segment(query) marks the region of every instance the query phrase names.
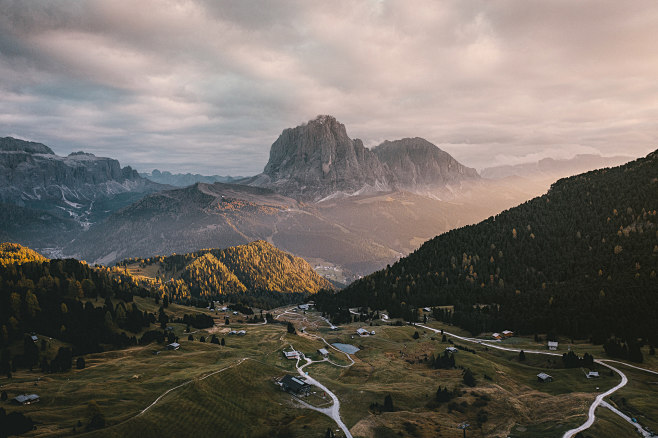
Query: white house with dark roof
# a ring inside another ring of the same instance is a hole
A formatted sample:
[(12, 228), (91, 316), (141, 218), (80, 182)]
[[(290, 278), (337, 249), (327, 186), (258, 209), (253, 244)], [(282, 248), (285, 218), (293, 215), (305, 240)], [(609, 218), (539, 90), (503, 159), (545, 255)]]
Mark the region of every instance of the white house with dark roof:
[(553, 351), (558, 349), (558, 342), (556, 341), (548, 341), (547, 345), (549, 350), (553, 350)]

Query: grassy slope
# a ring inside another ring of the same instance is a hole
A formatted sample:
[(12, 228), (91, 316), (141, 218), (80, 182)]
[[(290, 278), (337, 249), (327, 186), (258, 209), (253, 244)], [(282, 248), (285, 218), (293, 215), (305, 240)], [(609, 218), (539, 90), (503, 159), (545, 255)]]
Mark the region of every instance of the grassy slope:
[[(320, 359), (316, 351), (325, 343), (306, 334), (291, 335), (279, 324), (257, 325), (236, 324), (216, 326), (213, 330), (228, 343), (223, 347), (197, 341), (202, 332), (194, 333), (195, 341), (189, 342), (182, 326), (174, 324), (175, 330), (181, 341), (181, 350), (152, 353), (163, 348), (154, 344), (87, 356), (87, 369), (61, 374), (42, 375), (19, 370), (11, 381), (0, 377), (0, 385), (11, 395), (23, 392), (39, 392), (43, 401), (37, 405), (18, 408), (38, 421), (38, 429), (27, 436), (69, 435), (79, 420), (86, 424), (88, 401), (96, 400), (107, 420), (109, 428), (87, 434), (96, 437), (140, 436), (207, 436), (221, 433), (226, 436), (322, 436), (327, 427), (336, 427), (327, 417), (306, 409), (295, 409), (289, 396), (279, 390), (272, 380), (294, 370), (294, 361), (286, 360), (280, 352), (291, 344), (314, 360)], [(616, 384), (619, 378), (605, 374), (597, 381), (585, 379), (580, 369), (552, 369), (546, 358), (529, 355), (526, 363), (519, 363), (517, 354), (475, 347), (477, 354), (459, 351), (456, 363), (472, 369), (479, 384), (474, 388), (463, 388), (460, 370), (432, 370), (423, 361), (424, 355), (442, 351), (447, 346), (433, 333), (419, 329), (420, 339), (414, 340), (412, 336), (416, 328), (408, 326), (373, 326), (376, 336), (351, 338), (359, 324), (351, 324), (334, 333), (312, 312), (292, 312), (282, 317), (293, 321), (298, 330), (304, 325), (309, 333), (323, 335), (328, 342), (344, 342), (359, 346), (355, 366), (340, 369), (327, 363), (312, 364), (305, 369), (337, 394), (342, 404), (341, 416), (355, 436), (379, 437), (392, 436), (461, 436), (455, 426), (464, 420), (474, 425), (468, 436), (553, 436), (584, 421), (597, 386), (604, 390)], [(641, 422), (655, 428), (648, 418), (658, 410), (651, 378), (629, 370), (630, 385), (619, 392), (619, 400), (613, 399), (621, 410), (635, 409)], [(428, 404), (439, 385), (467, 390), (455, 402), (468, 404), (463, 413)], [(630, 430), (616, 418), (600, 411), (602, 420), (596, 422), (597, 437), (623, 436), (607, 431)], [(386, 394), (390, 394), (398, 411), (374, 415), (368, 410), (371, 402), (382, 404)], [(170, 393), (142, 416), (134, 417), (165, 391), (189, 380), (195, 381)], [(552, 384), (539, 384), (534, 376), (544, 369), (556, 378)], [(479, 430), (475, 416), (480, 409), (487, 410), (489, 419)], [(343, 354), (331, 349), (330, 360), (342, 365), (349, 363)], [(239, 362), (244, 357), (253, 358), (204, 380), (198, 378)], [(247, 329), (247, 336), (237, 337), (225, 335), (229, 329)], [(191, 309), (170, 304), (169, 311), (173, 314), (190, 313)], [(482, 394), (492, 398), (485, 407), (472, 405)], [(532, 340), (514, 338), (504, 342), (532, 346)], [(140, 307), (151, 311), (152, 300), (139, 300)], [(320, 393), (309, 400), (316, 405), (324, 403)]]

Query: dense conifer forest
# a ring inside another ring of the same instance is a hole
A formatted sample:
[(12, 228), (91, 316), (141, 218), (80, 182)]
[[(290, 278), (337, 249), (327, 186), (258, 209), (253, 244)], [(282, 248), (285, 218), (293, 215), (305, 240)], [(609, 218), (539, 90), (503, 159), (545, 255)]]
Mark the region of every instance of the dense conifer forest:
[(613, 336), (635, 342), (639, 338), (658, 343), (658, 281), (656, 274), (658, 265), (658, 151), (620, 167), (602, 169), (560, 180), (545, 194), (475, 225), (456, 229), (431, 239), (410, 255), (395, 264), (355, 282), (339, 293), (321, 292), (315, 298), (319, 308), (336, 316), (346, 307), (368, 306), (374, 309), (387, 309), (391, 316), (402, 316), (410, 320), (417, 319), (417, 307), (454, 305), (454, 311), (434, 309), (435, 317), (464, 328), (475, 334), (508, 329), (523, 333), (558, 333), (578, 338), (591, 338), (600, 343)]
[[(154, 315), (141, 311), (132, 301), (134, 295), (148, 296), (148, 290), (138, 286), (128, 278), (107, 268), (90, 267), (85, 263), (73, 259), (59, 260), (48, 260), (40, 256), (34, 257), (31, 250), (24, 248), (19, 252), (12, 250), (13, 254), (26, 254), (24, 258), (15, 258), (14, 263), (0, 266), (0, 349), (32, 332), (58, 339), (71, 344), (73, 348), (72, 354), (83, 354), (102, 350), (101, 344), (121, 347), (135, 343), (136, 339), (125, 332), (135, 334), (155, 321)], [(0, 253), (5, 258), (9, 257), (4, 253)], [(112, 299), (119, 300), (114, 305)]]

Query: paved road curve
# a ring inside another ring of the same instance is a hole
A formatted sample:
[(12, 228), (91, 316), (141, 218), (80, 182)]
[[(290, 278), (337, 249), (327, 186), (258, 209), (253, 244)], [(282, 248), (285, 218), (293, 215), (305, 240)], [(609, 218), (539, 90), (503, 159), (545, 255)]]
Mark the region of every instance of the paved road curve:
[[(595, 413), (596, 408), (600, 405), (604, 398), (626, 385), (628, 381), (626, 375), (616, 368), (603, 362), (602, 360), (595, 360), (596, 363), (609, 368), (621, 376), (621, 382), (611, 389), (604, 393), (598, 395), (590, 407), (588, 413), (588, 420), (583, 424), (577, 428), (567, 431), (562, 438), (571, 438), (577, 433), (586, 430), (592, 425), (596, 418)], [(488, 347), (505, 351), (515, 352), (519, 352), (522, 350), (512, 348), (504, 347), (473, 338), (469, 338), (460, 336), (444, 331), (445, 334), (458, 339), (484, 345)], [(532, 350), (524, 350), (525, 353), (549, 355), (552, 356), (562, 356), (558, 353), (552, 353), (544, 351)], [(416, 325), (437, 333), (442, 331), (420, 324)], [(618, 362), (625, 365), (623, 362)]]
[(330, 396), (333, 402), (332, 406), (325, 408), (318, 408), (302, 401), (302, 404), (309, 408), (325, 414), (334, 420), (343, 431), (347, 438), (353, 438), (349, 430), (340, 417), (340, 402), (334, 393), (329, 390), (329, 389), (307, 374), (304, 373), (303, 368), (314, 362), (310, 358), (305, 358), (307, 363), (299, 367), (299, 358), (297, 362), (297, 370), (300, 375), (304, 376), (305, 381), (310, 384), (318, 387)]

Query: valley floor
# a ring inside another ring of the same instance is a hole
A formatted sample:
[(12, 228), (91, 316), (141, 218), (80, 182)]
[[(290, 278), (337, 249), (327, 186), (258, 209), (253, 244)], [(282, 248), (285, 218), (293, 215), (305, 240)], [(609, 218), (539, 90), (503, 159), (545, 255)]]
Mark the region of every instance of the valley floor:
[[(323, 437), (329, 427), (342, 437), (341, 421), (354, 437), (384, 438), (399, 436), (436, 437), (462, 437), (458, 424), (468, 422), (468, 437), (558, 437), (588, 421), (588, 410), (598, 395), (618, 385), (622, 378), (599, 363), (600, 379), (586, 379), (583, 369), (563, 369), (560, 357), (529, 353), (522, 362), (517, 352), (498, 349), (546, 351), (545, 346), (528, 338), (514, 337), (498, 343), (459, 339), (460, 330), (431, 321), (425, 326), (389, 325), (377, 320), (372, 325), (346, 324), (334, 332), (320, 314), (291, 307), (276, 309), (274, 323), (217, 325), (212, 331), (225, 340), (225, 346), (198, 341), (211, 330), (194, 332), (190, 342), (182, 324), (172, 324), (182, 347), (171, 352), (156, 344), (85, 356), (87, 368), (60, 374), (18, 371), (11, 380), (0, 378), (0, 386), (10, 394), (37, 392), (42, 402), (25, 407), (5, 407), (8, 411), (19, 410), (37, 421), (37, 428), (25, 436), (160, 437), (164, 436), (285, 437)], [(658, 431), (658, 375), (616, 363), (609, 363), (625, 373), (629, 382), (604, 400), (607, 404), (645, 427)], [(586, 437), (636, 436), (636, 428), (604, 404), (595, 409), (596, 419), (584, 433)], [(276, 380), (287, 374), (295, 375), (308, 372), (309, 380), (325, 387), (312, 386), (310, 396), (298, 398), (281, 390)], [(469, 348), (455, 353), (457, 369), (432, 369), (428, 361), (452, 345)], [(571, 348), (580, 355), (589, 352), (601, 360), (602, 347), (560, 340), (559, 355)], [(106, 421), (105, 429), (85, 431), (94, 401)], [(434, 399), (439, 385), (459, 393), (451, 402), (439, 403)], [(464, 386), (461, 367), (471, 369), (477, 382), (474, 387)], [(355, 354), (345, 354), (330, 345), (339, 342), (360, 348)], [(638, 366), (658, 372), (658, 360), (645, 354), (646, 362)], [(287, 360), (282, 352), (293, 348), (305, 356), (299, 360)], [(544, 371), (555, 379), (550, 383), (538, 383), (537, 374)], [(388, 394), (395, 408), (389, 412), (381, 412)], [(360, 337), (355, 332), (361, 326), (376, 334)], [(286, 321), (293, 322), (298, 334), (286, 332)], [(246, 336), (230, 336), (228, 330), (247, 330)], [(442, 343), (441, 329), (454, 334)], [(326, 360), (317, 352), (324, 347), (330, 352)], [(223, 322), (223, 314), (204, 310)], [(332, 394), (341, 406), (337, 410)]]

